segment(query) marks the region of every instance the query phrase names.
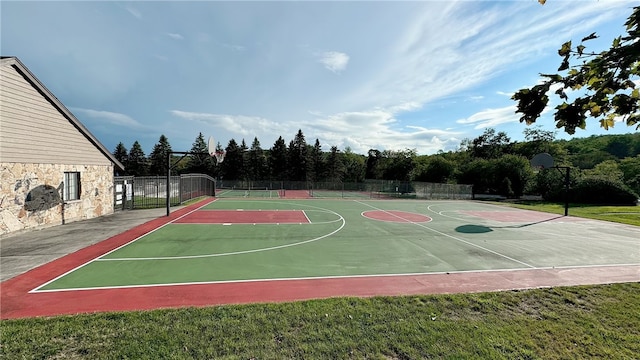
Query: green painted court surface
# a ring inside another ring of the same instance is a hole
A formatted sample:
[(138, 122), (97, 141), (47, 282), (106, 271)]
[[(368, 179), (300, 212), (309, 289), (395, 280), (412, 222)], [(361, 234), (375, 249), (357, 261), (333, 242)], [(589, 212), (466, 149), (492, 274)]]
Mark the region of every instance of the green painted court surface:
[(405, 274), (607, 265), (640, 264), (640, 228), (618, 224), (546, 214), (469, 201), (369, 200), (321, 200), (237, 199), (223, 198), (213, 202), (128, 244), (98, 258), (40, 287), (36, 291), (72, 289), (203, 283), (252, 280)]

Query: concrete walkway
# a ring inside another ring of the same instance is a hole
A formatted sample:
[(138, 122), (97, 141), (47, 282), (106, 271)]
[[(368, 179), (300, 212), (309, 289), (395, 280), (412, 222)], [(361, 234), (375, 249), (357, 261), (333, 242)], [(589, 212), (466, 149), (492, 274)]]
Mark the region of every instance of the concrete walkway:
[[(52, 227), (11, 235), (6, 235), (0, 238), (0, 282), (7, 280), (58, 258), (104, 240), (166, 214), (166, 208), (119, 211), (114, 214)], [(182, 207), (172, 207), (172, 212)]]

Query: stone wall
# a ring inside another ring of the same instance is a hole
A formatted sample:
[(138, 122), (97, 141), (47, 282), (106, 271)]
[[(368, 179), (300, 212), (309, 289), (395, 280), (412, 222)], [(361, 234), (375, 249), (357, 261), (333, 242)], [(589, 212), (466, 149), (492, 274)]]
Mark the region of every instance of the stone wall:
[[(114, 198), (113, 165), (86, 165), (36, 164), (12, 163), (0, 163), (0, 236), (21, 231), (42, 228), (114, 213)], [(81, 195), (79, 200), (69, 201), (62, 205), (61, 199), (64, 172), (80, 172)]]

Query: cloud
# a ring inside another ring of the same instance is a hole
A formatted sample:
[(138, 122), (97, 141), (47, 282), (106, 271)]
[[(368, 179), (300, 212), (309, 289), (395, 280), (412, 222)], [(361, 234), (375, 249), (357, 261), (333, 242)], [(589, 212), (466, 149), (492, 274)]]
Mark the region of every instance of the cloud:
[(142, 18), (142, 14), (136, 9), (130, 6), (125, 6), (125, 9), (132, 15), (138, 19), (140, 19)]
[(481, 129), (489, 127), (495, 127), (495, 126), (507, 123), (518, 122), (519, 117), (515, 112), (517, 108), (514, 105), (501, 108), (484, 110), (476, 113), (464, 119), (457, 120), (456, 123), (461, 124), (470, 124), (475, 125), (474, 129)]
[(271, 132), (275, 129), (281, 128), (280, 124), (270, 120), (260, 117), (240, 115), (219, 114), (190, 112), (178, 110), (171, 110), (170, 113), (179, 118), (192, 121), (198, 121), (206, 124), (214, 128), (223, 129), (235, 135), (248, 136), (256, 136), (256, 132)]
[(395, 107), (391, 109), (375, 109), (367, 111), (343, 112), (320, 118), (315, 119), (304, 124), (309, 133), (329, 144), (344, 148), (349, 147), (356, 152), (366, 154), (369, 149), (394, 150), (415, 149), (421, 154), (434, 153), (440, 150), (449, 150), (454, 148), (460, 143), (459, 132), (446, 130), (432, 129), (423, 126), (409, 125), (403, 126), (401, 121), (397, 119), (401, 107)]
[(340, 52), (331, 51), (329, 52), (325, 52), (319, 55), (319, 62), (325, 66), (325, 68), (335, 73), (338, 73), (345, 70), (350, 59), (348, 55)]
[(241, 52), (246, 50), (246, 47), (241, 45), (237, 45), (225, 43), (221, 43), (222, 46), (226, 48), (230, 49), (234, 51)]
[(175, 33), (167, 33), (167, 37), (168, 36), (173, 39), (178, 40), (183, 40), (184, 38), (181, 34)]
[(144, 125), (143, 125), (129, 116), (124, 114), (120, 113), (98, 110), (80, 108), (70, 107), (69, 109), (73, 112), (82, 114), (90, 118), (101, 120), (103, 125), (109, 125), (120, 126), (132, 129), (137, 129), (144, 128)]

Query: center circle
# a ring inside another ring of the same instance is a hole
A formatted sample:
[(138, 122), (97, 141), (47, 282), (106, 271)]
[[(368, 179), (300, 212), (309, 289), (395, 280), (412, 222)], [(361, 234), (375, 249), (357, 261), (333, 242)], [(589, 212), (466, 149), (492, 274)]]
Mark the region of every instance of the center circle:
[(373, 210), (369, 211), (362, 212), (362, 216), (371, 219), (375, 220), (388, 222), (409, 223), (416, 223), (429, 222), (433, 220), (428, 216), (416, 213), (410, 212), (390, 210), (391, 211)]

